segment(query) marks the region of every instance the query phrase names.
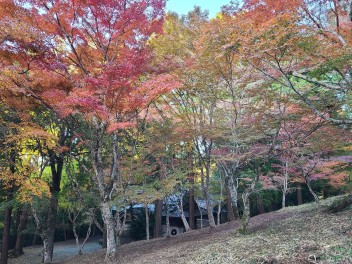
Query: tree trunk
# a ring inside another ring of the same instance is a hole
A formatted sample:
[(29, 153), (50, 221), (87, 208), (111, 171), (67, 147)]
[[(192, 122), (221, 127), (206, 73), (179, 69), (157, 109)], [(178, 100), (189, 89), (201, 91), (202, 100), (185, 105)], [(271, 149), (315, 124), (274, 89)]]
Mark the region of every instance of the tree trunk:
[(311, 183), (309, 179), (306, 179), (306, 183), (310, 193), (311, 193), (314, 198), (315, 202), (316, 203), (320, 202), (319, 201), (319, 198), (318, 197), (314, 191), (311, 186)]
[[(48, 211), (48, 215), (47, 219), (46, 226), (42, 226), (41, 233), (41, 237), (45, 239), (45, 243), (43, 239), (44, 248), (43, 249), (43, 263), (51, 263), (53, 259), (53, 256), (55, 233), (57, 215), (58, 201), (58, 195), (60, 191), (60, 186), (62, 174), (64, 160), (61, 156), (57, 155), (50, 149), (48, 152), (50, 159), (50, 165), (51, 171), (52, 183), (50, 187), (51, 196), (50, 201), (50, 206)], [(63, 145), (63, 143), (60, 144)]]
[(50, 206), (48, 218), (47, 227), (47, 245), (44, 249), (44, 263), (51, 263), (53, 259), (54, 240), (56, 224), (57, 212), (58, 200), (56, 194), (52, 193), (52, 197), (50, 199)]
[(303, 204), (302, 188), (300, 184), (298, 184), (297, 189), (297, 204), (299, 205)]
[(231, 195), (229, 187), (228, 186), (226, 187), (227, 195), (226, 205), (227, 211), (227, 221), (230, 222), (234, 221), (235, 220), (233, 207), (232, 206)]
[[(4, 224), (2, 241), (1, 256), (1, 264), (7, 264), (8, 262), (8, 252), (9, 248), (10, 232), (11, 222), (12, 206), (8, 206), (5, 210), (5, 215)], [(7, 192), (7, 202), (11, 201), (13, 197), (12, 190), (11, 190)]]
[(145, 208), (146, 220), (146, 240), (149, 240), (150, 239), (149, 226), (149, 210), (148, 205), (147, 203)]
[(155, 202), (155, 232), (154, 237), (161, 237), (162, 235), (162, 213), (163, 201), (159, 199)]
[(196, 229), (195, 218), (195, 207), (194, 202), (195, 204), (194, 197), (194, 191), (193, 187), (190, 187), (189, 192), (189, 223), (190, 229), (194, 230)]
[(286, 196), (286, 195), (284, 191), (282, 193), (282, 208), (285, 208), (286, 202), (286, 198), (285, 200)]
[(211, 205), (210, 195), (209, 190), (206, 189), (204, 192), (206, 200), (206, 204), (208, 217), (209, 225), (210, 228), (216, 228), (215, 221), (213, 213), (213, 209)]
[(42, 262), (45, 263), (50, 263), (51, 261), (52, 256), (51, 253), (51, 249), (49, 245), (48, 235), (44, 233), (42, 233), (41, 236), (43, 243), (43, 255)]
[(220, 221), (221, 209), (221, 201), (220, 199), (218, 203), (217, 218), (217, 223), (215, 224), (220, 225)]
[(192, 153), (189, 151), (187, 155), (188, 157), (188, 167), (189, 169), (188, 180), (191, 186), (190, 185), (189, 192), (189, 223), (190, 229), (194, 230), (196, 229), (195, 220), (195, 211), (194, 213), (195, 208), (194, 203), (195, 203), (194, 198), (194, 190), (193, 186), (194, 182), (193, 163)]
[[(199, 204), (197, 202), (198, 209), (200, 213), (200, 229), (204, 228), (203, 227), (203, 213), (201, 208)], [(198, 226), (197, 228), (199, 228)]]
[(82, 255), (82, 250), (81, 252), (79, 241), (79, 237), (77, 233), (76, 226), (76, 225), (74, 222), (73, 225), (72, 229), (75, 239), (77, 249), (78, 255)]
[(22, 208), (20, 219), (17, 230), (17, 234), (15, 248), (15, 255), (18, 256), (22, 255), (24, 253), (23, 250), (23, 232), (25, 228), (28, 221), (29, 207), (28, 205), (24, 205)]
[(238, 219), (239, 218), (238, 207), (238, 200), (237, 195), (238, 197), (237, 187), (234, 182), (234, 179), (232, 175), (230, 175), (227, 180), (227, 188), (230, 196), (230, 200), (232, 205), (234, 219)]
[(242, 195), (242, 196), (244, 207), (242, 219), (242, 232), (245, 233), (247, 232), (248, 224), (249, 226), (250, 216), (250, 198), (249, 200), (250, 195), (250, 191), (248, 190), (246, 190)]
[(288, 169), (288, 163), (286, 160), (285, 164), (284, 179), (283, 183), (282, 196), (282, 208), (285, 208), (286, 204), (286, 195), (288, 191), (288, 176), (289, 178)]
[(77, 232), (76, 225), (76, 221), (79, 214), (78, 212), (75, 216), (75, 212), (72, 213), (73, 215), (73, 217), (71, 216), (71, 212), (68, 212), (68, 216), (69, 220), (72, 224), (72, 229), (74, 236), (76, 244), (78, 254), (81, 255), (82, 255), (82, 253), (80, 249), (79, 240), (79, 236)]
[(180, 205), (177, 205), (178, 209), (179, 210), (181, 215), (181, 219), (185, 228), (185, 230), (187, 233), (190, 229), (190, 227), (184, 213), (183, 206), (183, 195), (181, 195), (180, 198)]
[(169, 201), (168, 196), (165, 197), (166, 203), (166, 237), (170, 237), (171, 232), (170, 230), (170, 226), (169, 211)]
[(113, 260), (116, 258), (117, 246), (116, 235), (115, 222), (111, 211), (108, 202), (102, 202), (101, 205), (101, 210), (106, 230), (107, 246), (106, 256), (105, 259), (109, 261), (109, 260)]
[(92, 229), (92, 227), (93, 221), (90, 221), (89, 226), (87, 231), (86, 236), (80, 247), (78, 251), (79, 255), (80, 254), (84, 253), (82, 251), (86, 243), (90, 236)]

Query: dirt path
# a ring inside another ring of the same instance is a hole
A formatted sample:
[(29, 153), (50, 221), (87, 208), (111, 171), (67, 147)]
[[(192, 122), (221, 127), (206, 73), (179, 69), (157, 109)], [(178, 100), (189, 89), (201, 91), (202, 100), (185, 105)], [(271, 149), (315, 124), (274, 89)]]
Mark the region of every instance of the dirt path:
[[(28, 247), (24, 248), (25, 254), (17, 258), (13, 258), (9, 259), (9, 264), (34, 264), (41, 263), (42, 259), (42, 246), (36, 246), (32, 247)], [(53, 261), (56, 262), (62, 261), (71, 257), (77, 255), (77, 248), (74, 240), (67, 240), (69, 241), (59, 242), (55, 243), (54, 248), (54, 256)], [(99, 242), (100, 237), (96, 237), (88, 240), (83, 249), (83, 254), (91, 253), (101, 249)]]

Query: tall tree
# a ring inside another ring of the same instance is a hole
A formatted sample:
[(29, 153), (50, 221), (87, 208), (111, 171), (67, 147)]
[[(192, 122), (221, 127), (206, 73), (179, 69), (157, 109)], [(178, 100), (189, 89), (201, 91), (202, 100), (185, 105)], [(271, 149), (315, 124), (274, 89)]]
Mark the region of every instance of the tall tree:
[[(11, 56), (20, 55), (32, 57), (18, 73), (25, 71), (26, 75), (16, 75), (14, 79), (23, 93), (38, 99), (63, 117), (74, 114), (81, 115), (89, 125), (90, 133), (83, 133), (82, 142), (86, 143), (91, 155), (93, 177), (101, 198), (101, 209), (107, 232), (107, 258), (114, 258), (116, 251), (116, 236), (114, 220), (110, 208), (110, 203), (117, 191), (121, 172), (119, 164), (119, 135), (117, 131), (132, 125), (135, 114), (159, 94), (168, 90), (171, 84), (169, 76), (153, 77), (154, 73), (146, 66), (150, 54), (146, 45), (147, 41), (152, 34), (159, 32), (162, 21), (165, 1), (161, 0), (147, 1), (139, 0), (87, 1), (70, 2), (64, 1), (47, 1), (27, 0), (17, 5), (26, 16), (31, 18), (28, 23), (31, 32), (39, 33), (32, 39), (4, 38), (3, 49), (10, 50), (15, 44), (20, 50)], [(10, 31), (9, 25), (19, 24), (16, 16), (7, 15), (3, 21), (8, 21), (4, 28)], [(19, 78), (31, 83), (27, 86), (17, 82)], [(50, 164), (55, 165), (57, 160), (54, 155)], [(59, 172), (59, 167), (53, 167), (53, 173)], [(15, 6), (18, 2), (7, 1)], [(111, 148), (110, 152), (106, 152), (105, 148)], [(169, 83), (167, 87), (161, 83)], [(65, 83), (70, 85), (60, 85)]]

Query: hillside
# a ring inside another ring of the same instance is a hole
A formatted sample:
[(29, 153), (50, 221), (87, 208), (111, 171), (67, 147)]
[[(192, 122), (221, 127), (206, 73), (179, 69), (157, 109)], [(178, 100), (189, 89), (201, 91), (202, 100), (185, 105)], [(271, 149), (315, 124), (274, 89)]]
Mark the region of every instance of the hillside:
[[(167, 239), (163, 238), (146, 241), (140, 241), (119, 247), (118, 259), (117, 263), (131, 264), (136, 263), (156, 263), (161, 264), (174, 263), (288, 263), (352, 263), (352, 208), (336, 214), (328, 214), (323, 211), (335, 198), (323, 200), (320, 204), (307, 204), (300, 206), (292, 207), (258, 216), (251, 219), (249, 235), (241, 235), (238, 230), (239, 222), (227, 223), (219, 226), (214, 230), (205, 229), (198, 231), (194, 231), (175, 237)], [(101, 263), (104, 258), (104, 249), (93, 254), (78, 256), (59, 264), (68, 264), (81, 263), (86, 264)]]

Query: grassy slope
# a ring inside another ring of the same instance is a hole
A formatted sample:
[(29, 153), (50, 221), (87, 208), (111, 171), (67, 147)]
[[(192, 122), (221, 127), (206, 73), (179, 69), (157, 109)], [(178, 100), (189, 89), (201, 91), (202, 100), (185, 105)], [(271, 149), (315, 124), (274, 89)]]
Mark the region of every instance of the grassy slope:
[[(211, 232), (207, 229), (191, 232), (169, 239), (156, 239), (149, 241), (140, 241), (119, 247), (118, 263), (155, 263), (159, 264), (168, 263), (270, 263), (352, 263), (352, 208), (336, 214), (324, 214), (325, 207), (331, 203), (333, 199), (327, 199), (318, 204), (308, 204), (300, 206), (287, 208), (282, 210), (261, 215), (251, 219), (249, 235), (242, 235), (238, 232), (239, 222), (229, 223), (219, 226)], [(104, 250), (91, 255), (76, 257), (66, 262), (66, 264), (81, 263), (85, 264), (102, 263), (104, 256)]]

